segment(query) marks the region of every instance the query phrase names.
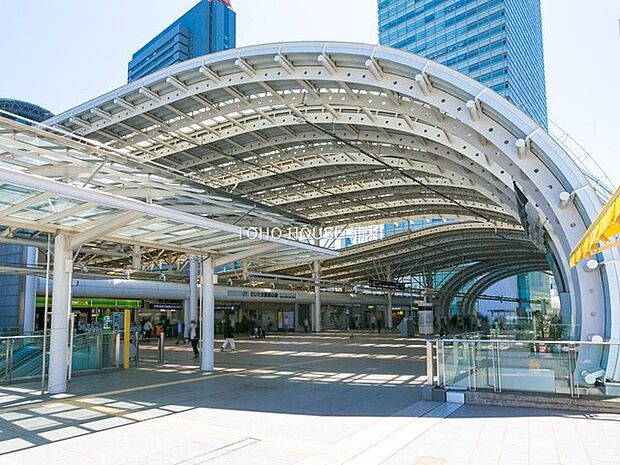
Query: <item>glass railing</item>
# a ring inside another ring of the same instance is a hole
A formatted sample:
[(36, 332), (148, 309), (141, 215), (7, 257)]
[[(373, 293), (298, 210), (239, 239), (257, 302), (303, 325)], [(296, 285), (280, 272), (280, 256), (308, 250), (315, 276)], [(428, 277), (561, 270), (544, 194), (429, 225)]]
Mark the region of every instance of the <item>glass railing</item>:
[(579, 325), (548, 324), (544, 324), (538, 327), (531, 325), (507, 325), (501, 326), (497, 325), (486, 328), (480, 331), (462, 332), (464, 333), (456, 334), (450, 339), (483, 340), (501, 339), (516, 340), (540, 340), (551, 341), (576, 340), (579, 336), (580, 329)]
[(116, 342), (116, 333), (112, 332), (105, 332), (93, 334), (80, 334), (75, 336), (73, 340), (72, 369), (74, 373), (82, 371), (97, 370), (118, 366)]
[(572, 397), (591, 396), (620, 396), (620, 381), (610, 379), (604, 369), (597, 365), (599, 360), (619, 360), (620, 342), (557, 341), (490, 339), (443, 339), (432, 342), (436, 347), (437, 384), (442, 387), (475, 390), (484, 389), (496, 392), (517, 391), (568, 395)]
[(19, 326), (6, 326), (4, 327), (0, 327), (0, 336), (5, 337), (13, 336), (17, 336), (22, 334), (22, 328)]
[[(8, 383), (21, 380), (40, 378), (43, 360), (43, 343), (44, 337), (41, 335), (28, 336), (0, 337), (0, 383)], [(104, 333), (75, 335), (72, 344), (71, 373), (76, 373), (119, 366), (119, 348), (117, 347), (120, 341), (115, 332), (106, 332)], [(49, 363), (49, 355), (50, 339), (47, 335), (46, 348), (46, 371)]]
[[(0, 382), (10, 382), (14, 380), (37, 377), (41, 377), (42, 362), (43, 336), (16, 336), (14, 337), (0, 337)], [(47, 342), (49, 348), (49, 336)]]

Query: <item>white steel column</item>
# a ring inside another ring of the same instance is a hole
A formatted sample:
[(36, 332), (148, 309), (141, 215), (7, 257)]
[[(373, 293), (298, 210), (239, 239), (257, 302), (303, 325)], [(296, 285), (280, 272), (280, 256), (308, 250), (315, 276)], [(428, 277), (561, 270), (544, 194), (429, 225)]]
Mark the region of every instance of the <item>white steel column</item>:
[[(314, 292), (315, 296), (313, 321), (314, 331), (318, 333), (321, 331), (321, 304), (320, 287), (321, 269), (321, 265), (319, 260), (314, 260), (314, 272), (313, 272), (315, 283)], [(320, 246), (321, 232), (321, 228), (315, 226), (313, 230), (314, 241), (316, 246)]]
[(69, 323), (71, 295), (72, 269), (73, 265), (71, 251), (67, 249), (66, 237), (63, 233), (55, 237), (54, 250), (54, 260), (52, 302), (52, 313), (50, 333), (50, 350), (48, 384), (48, 393), (53, 394), (66, 392), (67, 382)]
[[(25, 276), (23, 307), (23, 333), (31, 332), (34, 331), (36, 304), (36, 276), (32, 275)], [(26, 247), (26, 264), (29, 266), (36, 266), (38, 257), (38, 249), (35, 247)]]
[(214, 368), (214, 306), (215, 301), (214, 296), (214, 274), (213, 261), (212, 257), (203, 258), (202, 265), (202, 310), (201, 335), (203, 343), (201, 357), (201, 371), (212, 372)]
[(314, 274), (315, 284), (314, 291), (315, 297), (313, 321), (314, 331), (317, 333), (321, 331), (321, 307), (320, 284), (320, 261), (315, 259), (314, 264)]
[(197, 315), (198, 289), (197, 285), (198, 263), (196, 255), (189, 255), (189, 298), (187, 315), (185, 329), (185, 336), (189, 338), (188, 330), (190, 321), (194, 321), (198, 324)]

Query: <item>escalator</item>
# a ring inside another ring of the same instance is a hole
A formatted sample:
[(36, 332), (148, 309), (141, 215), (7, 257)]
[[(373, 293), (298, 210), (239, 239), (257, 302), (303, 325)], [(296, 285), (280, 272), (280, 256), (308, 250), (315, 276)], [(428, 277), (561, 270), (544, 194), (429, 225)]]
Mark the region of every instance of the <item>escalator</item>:
[[(0, 383), (8, 383), (41, 377), (42, 359), (42, 346), (43, 340), (42, 336), (19, 337), (0, 338)], [(88, 334), (76, 335), (73, 340), (71, 373), (95, 371), (116, 366), (115, 353), (116, 333), (100, 333), (98, 334)], [(49, 364), (49, 339), (46, 362)]]
[(24, 379), (36, 377), (40, 377), (41, 373), (42, 355), (41, 341), (23, 341), (19, 339), (14, 339), (10, 340), (4, 340), (0, 346), (3, 350), (0, 354), (0, 382), (9, 382), (20, 379)]

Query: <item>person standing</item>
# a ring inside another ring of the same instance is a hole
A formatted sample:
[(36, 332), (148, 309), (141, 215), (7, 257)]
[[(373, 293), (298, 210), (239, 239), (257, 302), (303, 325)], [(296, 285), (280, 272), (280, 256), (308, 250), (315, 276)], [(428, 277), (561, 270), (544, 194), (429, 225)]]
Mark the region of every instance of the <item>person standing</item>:
[(309, 322), (308, 318), (304, 318), (303, 322), (304, 332), (307, 333), (308, 333), (309, 327)]
[(445, 319), (442, 317), (440, 320), (440, 331), (439, 333), (440, 337), (444, 337), (448, 335), (448, 326)]
[(152, 337), (153, 327), (153, 326), (150, 320), (146, 320), (143, 326), (143, 330), (144, 336), (146, 339), (150, 339)]
[(230, 320), (226, 320), (224, 327), (224, 338), (225, 340), (221, 348), (221, 351), (224, 351), (227, 346), (233, 351), (237, 349), (236, 348), (234, 338), (234, 330)]
[(185, 344), (185, 340), (183, 331), (184, 331), (183, 323), (182, 320), (178, 320), (176, 326), (177, 334), (177, 338), (176, 345), (178, 345), (182, 341), (184, 345)]
[(194, 355), (194, 359), (199, 357), (198, 343), (199, 341), (199, 334), (198, 327), (195, 321), (191, 320), (189, 326), (189, 337), (192, 347)]

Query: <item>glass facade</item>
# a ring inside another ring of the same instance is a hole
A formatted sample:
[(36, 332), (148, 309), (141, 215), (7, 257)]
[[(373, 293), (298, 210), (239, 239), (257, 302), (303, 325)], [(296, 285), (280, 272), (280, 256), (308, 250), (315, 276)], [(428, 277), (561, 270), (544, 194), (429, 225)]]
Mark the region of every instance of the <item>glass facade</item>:
[[(515, 311), (519, 307), (527, 311), (544, 310), (544, 312), (548, 312), (552, 310), (551, 304), (552, 294), (552, 278), (549, 274), (541, 272), (530, 272), (511, 277), (501, 281), (488, 288), (484, 293), (490, 295), (514, 297), (525, 300), (519, 303), (513, 302), (479, 301), (479, 311), (485, 315), (498, 310), (506, 311), (511, 310)], [(544, 306), (540, 304), (533, 304), (526, 301), (544, 301)]]
[(450, 67), (477, 80), (506, 98), (547, 129), (547, 114), (540, 0), (379, 0), (379, 43), (429, 58)]
[(201, 0), (198, 4), (154, 38), (147, 44), (134, 54), (128, 66), (128, 82), (135, 80), (171, 65), (203, 55), (233, 48), (236, 46), (236, 14), (224, 2), (218, 1)]
[(424, 219), (408, 221), (404, 221), (396, 223), (387, 223), (383, 225), (383, 237), (385, 238), (408, 231), (413, 232), (421, 229), (446, 223), (451, 221), (440, 218), (434, 219)]
[[(21, 295), (23, 291), (24, 277), (17, 274), (2, 273), (0, 277), (0, 332), (5, 333), (7, 328), (11, 328), (19, 326), (19, 311), (21, 304)], [(10, 266), (11, 265), (24, 266), (26, 263), (25, 254), (26, 248), (21, 246), (2, 244), (0, 247), (0, 263)]]
[[(551, 281), (552, 279), (550, 275), (540, 272), (532, 272), (519, 275), (517, 278), (519, 298), (527, 300), (544, 300), (546, 305), (550, 305), (551, 297)], [(522, 303), (521, 306), (528, 309), (532, 308), (531, 303)]]
[[(20, 309), (26, 305), (26, 285), (27, 281), (25, 277), (17, 274), (3, 273), (0, 277), (0, 335), (13, 334), (15, 329), (22, 329), (23, 321), (20, 321)], [(11, 114), (0, 113), (1, 116), (27, 124), (32, 121), (41, 122), (54, 116), (52, 112), (32, 103), (8, 98), (0, 98), (0, 109)], [(22, 266), (26, 265), (31, 266), (36, 265), (36, 249), (31, 250), (30, 261), (28, 247), (6, 244), (0, 244), (0, 264)]]

